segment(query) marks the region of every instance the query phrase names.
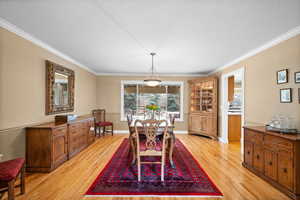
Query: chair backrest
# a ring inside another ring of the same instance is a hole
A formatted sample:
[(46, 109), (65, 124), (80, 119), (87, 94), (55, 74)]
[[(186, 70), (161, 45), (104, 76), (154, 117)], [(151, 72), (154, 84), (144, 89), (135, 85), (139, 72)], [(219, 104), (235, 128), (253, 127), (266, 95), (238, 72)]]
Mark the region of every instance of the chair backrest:
[(96, 110), (92, 110), (92, 114), (94, 118), (95, 122), (95, 123), (104, 122), (105, 120), (105, 111), (106, 113), (105, 109), (94, 109)]
[(127, 122), (129, 130), (130, 131), (131, 130), (130, 127), (132, 123), (133, 119), (133, 112), (132, 111), (128, 111), (126, 114)]
[[(143, 134), (146, 136), (146, 140), (144, 150), (156, 150), (158, 145), (162, 145), (162, 148), (158, 148), (160, 149), (164, 149), (165, 142), (168, 132), (167, 133), (168, 128), (167, 121), (165, 120), (136, 120), (135, 123), (135, 132), (137, 135), (137, 146), (138, 152), (140, 149), (139, 144), (140, 146), (139, 138), (139, 134)], [(163, 132), (163, 136), (162, 143), (158, 142), (159, 133), (158, 135), (158, 131)]]
[(169, 114), (169, 120), (171, 125), (174, 126), (175, 122), (176, 115), (174, 114)]

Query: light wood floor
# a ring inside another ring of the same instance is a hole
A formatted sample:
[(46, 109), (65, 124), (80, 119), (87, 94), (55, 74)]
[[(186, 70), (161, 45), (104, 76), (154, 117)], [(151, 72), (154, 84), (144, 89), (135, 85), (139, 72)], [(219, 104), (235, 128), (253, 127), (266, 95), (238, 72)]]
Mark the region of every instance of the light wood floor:
[[(227, 145), (212, 140), (197, 136), (187, 135), (176, 135), (184, 143), (215, 183), (224, 195), (224, 200), (232, 199), (235, 200), (243, 199), (280, 200), (285, 200), (289, 198), (241, 166), (240, 146), (236, 143)], [(36, 200), (69, 199), (75, 200), (80, 199), (96, 199), (89, 197), (84, 197), (85, 192), (111, 157), (119, 145), (126, 136), (124, 135), (118, 135), (114, 136), (106, 136), (99, 139), (93, 144), (72, 159), (68, 161), (51, 173), (47, 174), (36, 173), (27, 175), (26, 180), (26, 194), (18, 197), (17, 199)], [(113, 198), (105, 198), (98, 199), (160, 199), (160, 198), (121, 198), (117, 197)], [(167, 200), (174, 199), (179, 200), (179, 198), (173, 198), (161, 198)], [(197, 198), (180, 198), (181, 199), (186, 199), (193, 200)], [(220, 199), (218, 198), (208, 198), (211, 199)]]

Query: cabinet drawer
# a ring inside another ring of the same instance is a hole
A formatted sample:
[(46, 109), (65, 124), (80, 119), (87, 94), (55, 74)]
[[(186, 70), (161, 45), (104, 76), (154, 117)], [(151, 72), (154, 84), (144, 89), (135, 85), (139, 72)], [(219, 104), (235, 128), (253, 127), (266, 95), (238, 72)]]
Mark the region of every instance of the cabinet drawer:
[(61, 126), (63, 127), (58, 127), (54, 128), (52, 132), (54, 136), (58, 135), (62, 135), (67, 134), (67, 126)]
[(293, 143), (291, 141), (278, 137), (270, 135), (265, 135), (264, 140), (265, 147), (274, 151), (288, 151), (292, 152), (293, 150)]
[(252, 142), (256, 144), (263, 144), (263, 134), (261, 133), (246, 129), (245, 130), (245, 136), (244, 136), (246, 141)]
[(70, 124), (69, 127), (69, 131), (70, 135), (76, 134), (80, 132), (81, 132), (81, 124), (79, 123), (73, 123), (75, 124)]

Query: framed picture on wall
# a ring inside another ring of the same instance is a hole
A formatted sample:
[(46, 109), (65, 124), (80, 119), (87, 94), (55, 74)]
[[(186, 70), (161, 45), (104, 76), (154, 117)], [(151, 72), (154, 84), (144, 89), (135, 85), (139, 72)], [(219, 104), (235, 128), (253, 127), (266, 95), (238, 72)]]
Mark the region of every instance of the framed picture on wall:
[(283, 88), (285, 89), (280, 89), (280, 102), (283, 103), (291, 103), (292, 101), (292, 88)]
[(288, 69), (284, 69), (284, 70), (277, 71), (277, 84), (281, 84), (289, 82), (288, 81)]
[(299, 72), (295, 72), (295, 83), (300, 83), (300, 70)]

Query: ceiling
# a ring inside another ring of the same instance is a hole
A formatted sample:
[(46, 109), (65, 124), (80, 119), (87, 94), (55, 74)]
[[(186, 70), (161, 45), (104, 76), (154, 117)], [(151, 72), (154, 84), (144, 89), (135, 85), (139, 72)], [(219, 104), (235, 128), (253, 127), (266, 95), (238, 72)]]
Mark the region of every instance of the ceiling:
[(4, 19), (61, 52), (67, 55), (98, 73), (149, 73), (151, 64), (151, 57), (149, 53), (154, 51), (158, 54), (154, 59), (156, 71), (160, 73), (185, 74), (208, 73), (218, 68), (275, 38), (300, 25), (300, 0), (294, 0), (159, 0), (133, 0), (127, 1), (119, 0), (5, 0), (0, 0), (0, 17)]

